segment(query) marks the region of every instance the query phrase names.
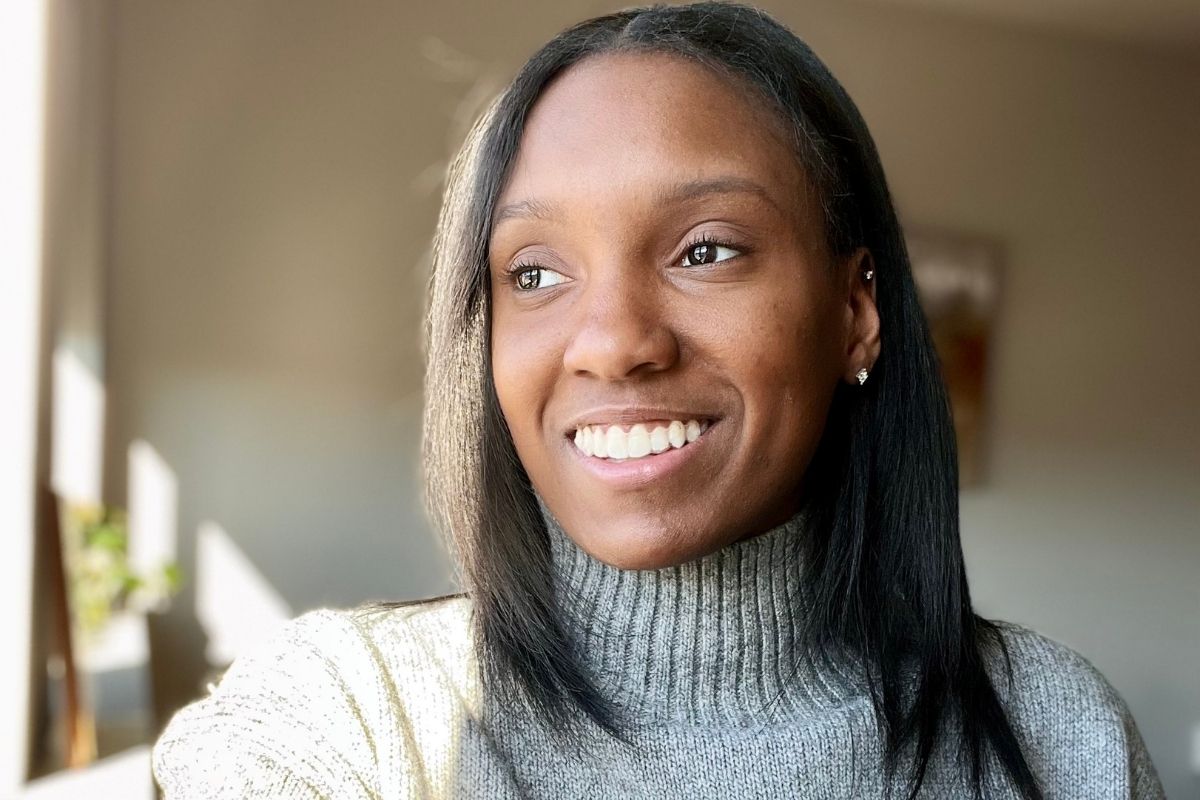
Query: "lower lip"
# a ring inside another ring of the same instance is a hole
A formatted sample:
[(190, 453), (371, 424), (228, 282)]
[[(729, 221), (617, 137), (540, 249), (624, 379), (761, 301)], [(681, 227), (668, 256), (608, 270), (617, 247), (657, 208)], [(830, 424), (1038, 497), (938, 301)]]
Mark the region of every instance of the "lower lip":
[(586, 470), (596, 477), (614, 487), (623, 489), (636, 488), (663, 479), (699, 455), (708, 448), (708, 439), (718, 423), (712, 422), (697, 439), (681, 448), (672, 448), (660, 454), (620, 461), (585, 455), (569, 438), (564, 441)]

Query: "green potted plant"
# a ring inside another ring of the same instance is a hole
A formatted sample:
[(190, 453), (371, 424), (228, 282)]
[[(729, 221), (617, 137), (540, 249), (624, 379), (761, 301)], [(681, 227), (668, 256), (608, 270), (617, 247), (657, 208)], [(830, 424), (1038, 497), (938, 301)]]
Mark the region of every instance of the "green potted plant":
[(114, 613), (129, 611), (147, 612), (163, 610), (171, 597), (178, 592), (182, 582), (182, 575), (177, 563), (169, 562), (149, 571), (137, 571), (129, 562), (129, 539), (126, 513), (120, 508), (102, 505), (69, 505), (64, 527), (64, 555), (67, 569), (69, 598), (74, 628), (83, 639), (96, 637), (102, 632)]
[[(51, 662), (51, 675), (60, 674), (68, 679), (65, 685), (68, 729), (65, 761), (73, 767), (91, 762), (107, 740), (127, 740), (132, 732), (144, 727), (144, 709), (122, 709), (119, 715), (98, 726), (96, 717), (104, 687), (99, 677), (115, 667), (121, 669), (146, 660), (146, 614), (164, 611), (171, 597), (180, 590), (183, 575), (175, 562), (159, 564), (150, 569), (139, 568), (130, 561), (127, 514), (120, 508), (95, 504), (65, 503), (62, 507), (61, 548), (71, 646), (64, 654), (70, 657), (56, 668)], [(97, 728), (114, 736), (98, 736)]]

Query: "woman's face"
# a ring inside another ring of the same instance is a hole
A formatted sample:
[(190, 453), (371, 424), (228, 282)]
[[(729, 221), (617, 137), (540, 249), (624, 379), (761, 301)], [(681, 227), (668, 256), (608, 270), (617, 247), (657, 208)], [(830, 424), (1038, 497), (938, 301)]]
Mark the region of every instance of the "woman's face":
[(820, 439), (835, 386), (873, 363), (878, 351), (878, 323), (871, 286), (858, 273), (870, 264), (864, 250), (837, 264), (828, 256), (821, 212), (779, 121), (757, 98), (697, 65), (670, 56), (621, 54), (590, 58), (566, 71), (547, 88), (531, 112), (509, 181), (498, 200), (490, 251), (492, 368), (496, 392), (515, 445), (534, 487), (570, 536), (590, 555), (618, 567), (648, 569), (685, 562), (783, 522), (799, 509), (800, 481)]

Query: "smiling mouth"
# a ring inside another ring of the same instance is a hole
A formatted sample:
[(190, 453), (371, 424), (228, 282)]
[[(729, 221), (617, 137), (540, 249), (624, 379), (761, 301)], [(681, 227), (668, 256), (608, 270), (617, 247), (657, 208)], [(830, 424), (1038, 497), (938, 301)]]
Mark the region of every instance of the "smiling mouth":
[(576, 429), (573, 440), (575, 447), (586, 456), (617, 462), (649, 458), (670, 451), (685, 448), (703, 435), (714, 423), (709, 420), (666, 420), (628, 425), (588, 425)]

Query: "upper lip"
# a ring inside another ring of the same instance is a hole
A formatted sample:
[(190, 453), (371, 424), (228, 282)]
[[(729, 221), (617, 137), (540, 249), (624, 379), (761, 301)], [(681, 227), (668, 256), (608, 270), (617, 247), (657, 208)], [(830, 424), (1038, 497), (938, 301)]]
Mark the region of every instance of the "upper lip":
[(685, 422), (691, 420), (715, 422), (719, 417), (712, 412), (695, 410), (670, 409), (665, 407), (639, 406), (608, 406), (591, 409), (578, 415), (570, 421), (566, 433), (571, 436), (580, 428), (592, 425), (615, 425), (631, 424), (656, 420), (679, 420)]

